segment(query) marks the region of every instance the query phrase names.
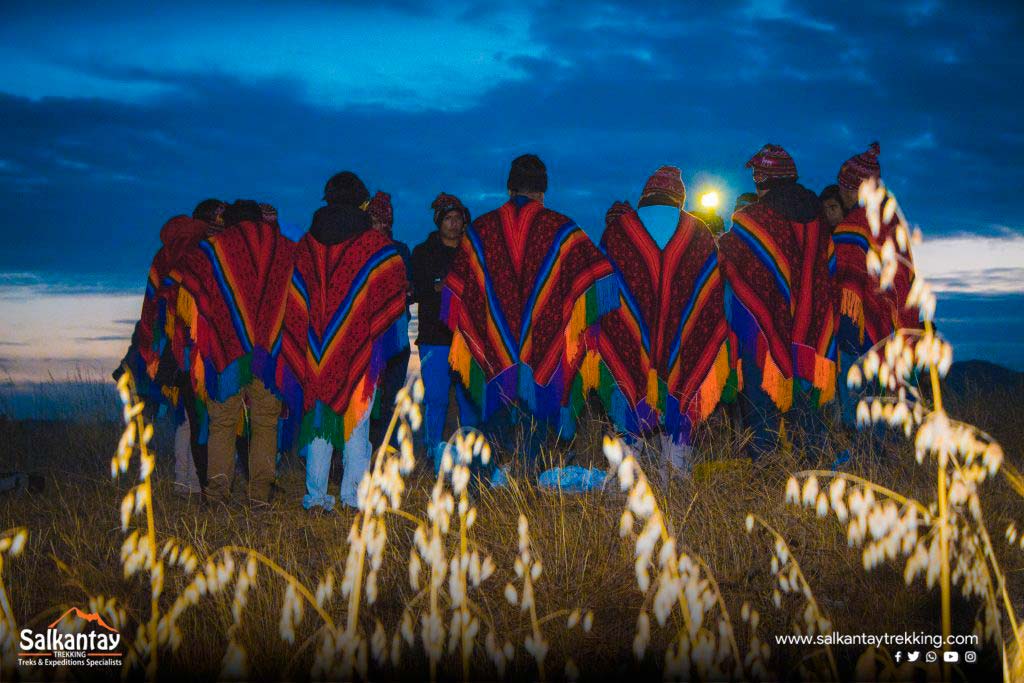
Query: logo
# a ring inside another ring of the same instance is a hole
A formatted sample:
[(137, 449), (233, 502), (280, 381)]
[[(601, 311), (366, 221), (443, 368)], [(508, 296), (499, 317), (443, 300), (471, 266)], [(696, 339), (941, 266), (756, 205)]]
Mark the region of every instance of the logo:
[(913, 651), (909, 652), (907, 658), (908, 662), (917, 662), (920, 655), (919, 651)]
[(968, 663), (972, 663), (976, 662), (977, 658), (977, 652), (969, 650), (964, 653), (964, 661)]
[(19, 666), (121, 666), (121, 636), (117, 630), (106, 623), (98, 613), (86, 613), (76, 607), (72, 607), (43, 630), (21, 629), (19, 636)]
[(956, 651), (945, 651), (943, 654), (943, 658), (944, 662), (950, 663), (954, 663), (959, 661), (959, 653)]
[(934, 651), (928, 651), (926, 654), (926, 663), (933, 663), (937, 661), (937, 653)]
[(901, 651), (896, 651), (895, 654), (895, 660), (898, 664), (901, 661), (902, 653)]

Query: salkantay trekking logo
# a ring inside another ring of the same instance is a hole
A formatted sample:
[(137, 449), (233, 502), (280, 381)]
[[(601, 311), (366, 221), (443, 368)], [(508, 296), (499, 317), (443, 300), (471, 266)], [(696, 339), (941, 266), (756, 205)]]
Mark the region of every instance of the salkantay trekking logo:
[(47, 627), (45, 631), (38, 632), (28, 628), (20, 630), (20, 637), (18, 658), (20, 666), (121, 666), (121, 636), (117, 630), (106, 623), (98, 613), (86, 613), (76, 607), (72, 607)]

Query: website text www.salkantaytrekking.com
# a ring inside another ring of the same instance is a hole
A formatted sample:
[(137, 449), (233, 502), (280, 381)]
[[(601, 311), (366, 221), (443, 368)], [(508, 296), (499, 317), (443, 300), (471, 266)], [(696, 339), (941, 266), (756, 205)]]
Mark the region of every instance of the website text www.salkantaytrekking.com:
[(818, 634), (780, 634), (775, 636), (776, 646), (851, 646), (885, 648), (890, 651), (897, 662), (904, 658), (911, 662), (917, 661), (928, 662), (943, 659), (948, 662), (963, 661), (969, 663), (976, 661), (980, 639), (977, 634), (953, 634), (945, 638), (941, 634), (925, 632), (877, 633), (842, 633), (834, 631), (830, 633)]

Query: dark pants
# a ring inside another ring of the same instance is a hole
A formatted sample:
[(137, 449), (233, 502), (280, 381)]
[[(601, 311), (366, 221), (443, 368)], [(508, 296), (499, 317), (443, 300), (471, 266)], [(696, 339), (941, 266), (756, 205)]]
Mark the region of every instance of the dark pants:
[(788, 440), (807, 451), (828, 449), (828, 428), (824, 421), (821, 408), (814, 404), (812, 389), (804, 380), (794, 379), (794, 393), (792, 407), (784, 415), (771, 398), (761, 387), (762, 375), (751, 352), (741, 349), (744, 378), (744, 387), (738, 399), (744, 426), (753, 429), (753, 438), (747, 449), (748, 456), (755, 460), (762, 455), (775, 450), (778, 446), (780, 431), (784, 419)]
[(379, 414), (371, 418), (370, 429), (370, 442), (374, 449), (382, 444), (393, 413), (397, 394), (404, 385), (406, 380), (410, 355), (410, 350), (407, 348), (391, 358), (386, 365), (379, 385), (380, 399), (380, 407)]

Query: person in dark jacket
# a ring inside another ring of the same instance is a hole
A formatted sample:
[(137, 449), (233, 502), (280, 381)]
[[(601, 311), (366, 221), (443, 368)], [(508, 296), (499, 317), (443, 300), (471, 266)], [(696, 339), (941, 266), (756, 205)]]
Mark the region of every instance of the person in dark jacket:
[(460, 416), (475, 415), (475, 410), (461, 382), (453, 382), (447, 362), (453, 335), (441, 318), (441, 294), (444, 279), (448, 274), (470, 219), (469, 212), (457, 197), (441, 192), (433, 203), (435, 230), (413, 250), (410, 262), (412, 298), (418, 305), (418, 327), (417, 342), (424, 385), (425, 431), (424, 436), (428, 451), (434, 459), (435, 469), (439, 466), (445, 440), (444, 430), (451, 388), (454, 383)]

